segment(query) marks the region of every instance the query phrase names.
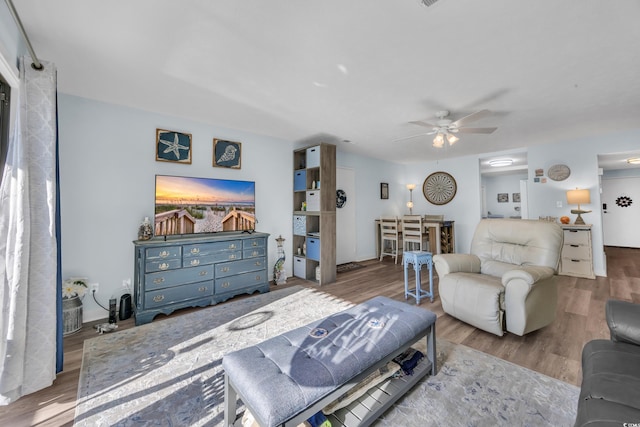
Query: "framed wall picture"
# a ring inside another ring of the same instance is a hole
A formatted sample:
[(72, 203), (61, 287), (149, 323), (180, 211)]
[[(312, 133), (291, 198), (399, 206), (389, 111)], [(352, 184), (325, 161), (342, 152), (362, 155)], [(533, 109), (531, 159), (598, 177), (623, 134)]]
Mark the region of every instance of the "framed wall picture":
[(388, 183), (380, 183), (380, 198), (383, 199), (388, 199), (389, 197), (389, 190)]
[(505, 203), (509, 201), (509, 194), (507, 193), (498, 193), (497, 196), (497, 201), (500, 203)]
[(236, 169), (241, 169), (241, 143), (225, 140), (217, 139), (213, 139), (213, 167), (222, 167)]
[(156, 161), (161, 161), (178, 163), (191, 164), (192, 160), (192, 134), (160, 129), (156, 129)]
[(521, 202), (521, 200), (520, 193), (512, 193), (512, 201), (517, 203)]

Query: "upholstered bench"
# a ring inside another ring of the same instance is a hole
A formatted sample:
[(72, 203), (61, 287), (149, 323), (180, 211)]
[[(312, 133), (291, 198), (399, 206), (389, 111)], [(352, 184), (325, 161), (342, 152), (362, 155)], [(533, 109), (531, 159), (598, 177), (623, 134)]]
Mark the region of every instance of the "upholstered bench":
[(426, 337), (427, 353), (419, 369), (393, 392), (366, 414), (359, 411), (359, 425), (368, 425), (391, 406), (397, 399), (427, 373), (436, 374), (435, 324), (436, 315), (428, 310), (384, 297), (378, 297), (250, 347), (224, 355), (222, 364), (225, 374), (225, 427), (236, 423), (236, 401), (239, 397), (261, 427), (282, 426), (296, 426), (357, 385), (360, 381), (404, 351), (421, 338)]

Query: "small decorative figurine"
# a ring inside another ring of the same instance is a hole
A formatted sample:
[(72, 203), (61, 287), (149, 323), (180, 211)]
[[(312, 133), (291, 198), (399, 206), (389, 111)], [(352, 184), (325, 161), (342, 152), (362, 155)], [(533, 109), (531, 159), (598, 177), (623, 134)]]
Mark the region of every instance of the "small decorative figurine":
[(149, 217), (145, 217), (139, 228), (138, 233), (138, 239), (141, 240), (149, 240), (153, 235), (153, 231), (150, 222)]
[(276, 285), (286, 284), (286, 272), (284, 266), (285, 258), (285, 254), (283, 246), (285, 240), (281, 235), (276, 239), (277, 245), (277, 251), (278, 259), (274, 266), (273, 280), (274, 279)]

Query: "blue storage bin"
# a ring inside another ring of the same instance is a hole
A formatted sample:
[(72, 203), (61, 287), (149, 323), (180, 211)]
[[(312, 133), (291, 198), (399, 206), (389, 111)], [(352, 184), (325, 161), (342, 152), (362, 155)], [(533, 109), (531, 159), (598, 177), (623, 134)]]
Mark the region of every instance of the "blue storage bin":
[(302, 191), (306, 190), (306, 170), (300, 170), (294, 172), (294, 191)]
[(320, 240), (316, 238), (312, 238), (308, 237), (306, 241), (307, 245), (307, 258), (310, 259), (317, 261), (320, 261)]

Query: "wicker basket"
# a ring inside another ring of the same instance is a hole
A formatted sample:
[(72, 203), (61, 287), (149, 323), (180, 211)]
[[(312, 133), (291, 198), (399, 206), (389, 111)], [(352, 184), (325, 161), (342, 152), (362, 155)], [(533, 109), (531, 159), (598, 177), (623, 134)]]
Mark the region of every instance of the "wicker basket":
[(70, 298), (63, 298), (62, 304), (63, 320), (63, 334), (64, 336), (72, 334), (78, 331), (82, 328), (82, 317), (83, 319), (82, 303), (81, 299), (77, 296)]

